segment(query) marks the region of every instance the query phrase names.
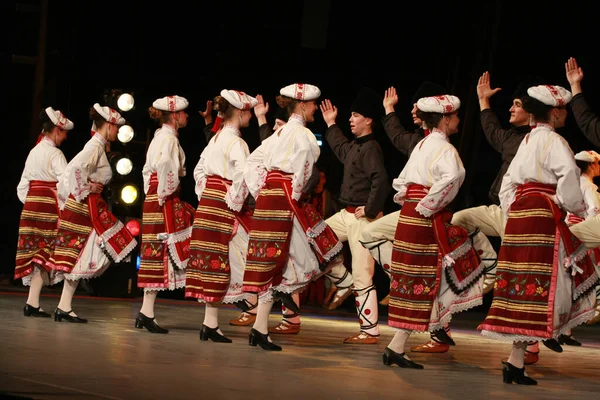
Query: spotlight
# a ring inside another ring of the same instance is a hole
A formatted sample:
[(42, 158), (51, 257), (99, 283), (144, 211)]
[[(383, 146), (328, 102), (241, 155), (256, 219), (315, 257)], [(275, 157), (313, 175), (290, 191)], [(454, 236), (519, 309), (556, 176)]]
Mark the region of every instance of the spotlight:
[(132, 139), (134, 135), (134, 131), (132, 127), (128, 125), (123, 125), (119, 128), (117, 138), (118, 136), (119, 141), (123, 143), (127, 143), (132, 140)]
[(126, 225), (125, 225), (129, 232), (134, 236), (138, 236), (141, 230), (141, 226), (140, 222), (136, 219), (132, 219), (128, 221), (127, 221)]
[(134, 105), (134, 99), (132, 95), (128, 93), (124, 93), (119, 96), (119, 97), (117, 101), (118, 108), (122, 111), (126, 112), (132, 109)]
[(121, 175), (127, 175), (131, 172), (133, 168), (133, 164), (131, 160), (126, 157), (122, 157), (124, 158), (119, 159), (117, 163), (116, 164), (116, 168), (117, 172)]
[(129, 205), (133, 204), (136, 201), (138, 197), (138, 189), (132, 184), (127, 184), (122, 188), (121, 193), (121, 200), (125, 203)]

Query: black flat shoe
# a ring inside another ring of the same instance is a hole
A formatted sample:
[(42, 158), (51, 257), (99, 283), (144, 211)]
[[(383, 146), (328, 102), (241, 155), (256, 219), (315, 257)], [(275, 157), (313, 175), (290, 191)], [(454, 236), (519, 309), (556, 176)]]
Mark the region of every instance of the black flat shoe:
[(255, 346), (259, 345), (263, 349), (269, 351), (281, 351), (283, 347), (276, 345), (268, 340), (269, 334), (263, 334), (253, 328), (252, 328), (249, 335), (249, 346)]
[(562, 345), (575, 346), (580, 346), (583, 344), (582, 343), (572, 337), (572, 335), (567, 335), (561, 334), (558, 339), (558, 343)]
[(56, 308), (54, 315), (54, 321), (59, 322), (63, 320), (73, 323), (87, 323), (88, 321), (87, 319), (81, 318), (77, 316), (71, 316), (70, 314), (73, 310), (66, 312), (58, 308)]
[(28, 304), (26, 304), (23, 309), (24, 315), (25, 316), (41, 317), (48, 318), (52, 316), (48, 313), (40, 310), (40, 306), (36, 308)]
[(420, 369), (424, 369), (424, 366), (416, 363), (404, 357), (405, 353), (400, 353), (402, 354), (397, 353), (390, 349), (386, 347), (386, 348), (383, 354), (383, 364), (389, 366), (395, 364), (400, 367), (403, 368)]
[(167, 334), (169, 330), (161, 327), (155, 322), (155, 318), (150, 318), (144, 315), (143, 313), (139, 312), (135, 322), (135, 328), (140, 329), (146, 328), (150, 333)]
[(525, 369), (524, 367), (520, 369), (507, 362), (503, 362), (503, 370), (502, 368), (503, 376), (503, 382), (510, 384), (514, 383), (522, 385), (537, 385), (537, 381), (525, 375)]
[(200, 341), (206, 341), (209, 339), (214, 342), (225, 343), (232, 343), (232, 340), (218, 333), (218, 327), (214, 328), (210, 328), (203, 324), (200, 333)]
[(444, 328), (442, 328), (437, 330), (430, 333), (431, 338), (435, 341), (452, 346), (455, 346), (455, 343), (453, 339), (449, 336)]
[(543, 340), (542, 342), (546, 347), (558, 353), (562, 353), (563, 352), (563, 348), (562, 347), (556, 339), (552, 338), (553, 339)]
[(300, 308), (296, 304), (293, 299), (291, 294), (277, 291), (274, 291), (273, 294), (274, 298), (281, 301), (285, 307), (289, 310), (293, 311), (295, 313), (300, 313)]

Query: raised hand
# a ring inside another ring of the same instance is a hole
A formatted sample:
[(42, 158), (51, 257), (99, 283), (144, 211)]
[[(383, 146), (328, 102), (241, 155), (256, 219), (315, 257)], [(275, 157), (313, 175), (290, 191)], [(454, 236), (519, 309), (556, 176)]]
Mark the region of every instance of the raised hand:
[(266, 115), (269, 109), (268, 101), (267, 103), (265, 103), (262, 95), (258, 94), (257, 93), (256, 98), (258, 103), (257, 104), (254, 108), (254, 112), (257, 117), (263, 116), (267, 116)]
[(492, 89), (490, 83), (490, 75), (487, 70), (478, 80), (477, 91), (478, 97), (481, 101), (481, 99), (488, 99), (502, 89), (498, 88)]
[(386, 113), (394, 111), (394, 107), (398, 102), (398, 98), (395, 87), (394, 88), (393, 86), (388, 88), (385, 92), (383, 101), (383, 105), (386, 112)]
[(206, 103), (206, 109), (203, 111), (199, 111), (199, 114), (204, 118), (206, 126), (212, 122), (212, 117), (213, 101), (209, 99)]
[(338, 110), (336, 106), (332, 105), (329, 99), (325, 99), (325, 100), (321, 102), (320, 107), (323, 117), (328, 127), (334, 124), (337, 116)]
[(575, 85), (581, 82), (584, 76), (582, 70), (579, 66), (575, 58), (570, 57), (565, 65), (566, 77), (571, 86)]
[(206, 110), (204, 111), (199, 111), (199, 113), (202, 117), (206, 118), (207, 115), (211, 115), (213, 107), (213, 102), (212, 100), (208, 100), (206, 104)]

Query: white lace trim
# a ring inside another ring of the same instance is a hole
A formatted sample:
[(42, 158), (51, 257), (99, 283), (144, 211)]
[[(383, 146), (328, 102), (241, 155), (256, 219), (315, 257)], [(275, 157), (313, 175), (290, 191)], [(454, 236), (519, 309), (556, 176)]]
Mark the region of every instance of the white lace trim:
[(185, 281), (186, 280), (173, 283), (169, 282), (169, 287), (144, 287), (144, 291), (160, 291), (175, 290), (183, 288), (185, 288)]
[(235, 303), (239, 301), (248, 300), (249, 302), (254, 299), (254, 294), (250, 293), (241, 293), (243, 294), (233, 295), (226, 295), (221, 302), (224, 304), (231, 304)]
[(51, 285), (57, 284), (65, 279), (75, 281), (83, 279), (91, 279), (96, 278), (102, 275), (110, 265), (110, 263), (100, 268), (92, 273), (70, 273), (58, 272), (53, 276), (52, 280)]
[(483, 304), (483, 298), (481, 294), (476, 297), (466, 302), (451, 305), (449, 311), (447, 311), (445, 315), (443, 315), (437, 323), (430, 323), (428, 328), (430, 333), (431, 332), (444, 328), (451, 321), (453, 314), (459, 313), (475, 307), (479, 306)]
[(103, 241), (104, 250), (109, 254), (111, 258), (115, 263), (119, 263), (125, 259), (137, 245), (137, 240), (133, 239), (121, 252), (122, 253), (118, 254), (113, 247), (108, 244), (108, 239), (105, 239), (102, 237), (99, 238)]
[(234, 210), (232, 211), (238, 212), (240, 211), (243, 205), (243, 202), (239, 203), (234, 202), (231, 198), (230, 192), (228, 190), (225, 196), (225, 201), (229, 209)]
[(598, 283), (599, 275), (598, 277), (597, 271), (593, 271), (595, 272), (583, 283), (573, 290), (572, 298), (574, 302), (575, 301), (578, 300), (581, 296), (593, 287)]
[(309, 243), (312, 245), (313, 250), (320, 254), (325, 260), (325, 261), (329, 261), (335, 256), (342, 251), (343, 247), (343, 245), (341, 241), (337, 241), (339, 242), (329, 250), (326, 254), (322, 254), (319, 248), (316, 244), (314, 240), (314, 239), (309, 236), (307, 238)]
[(181, 260), (177, 252), (176, 244), (184, 241), (190, 238), (192, 230), (192, 225), (178, 232), (170, 234), (166, 242), (168, 247), (169, 254), (172, 260), (176, 265), (179, 269), (186, 269), (189, 259)]
[(472, 247), (469, 241), (466, 241), (457, 248), (452, 251), (444, 256), (443, 261), (443, 265), (445, 268), (451, 266), (455, 264), (455, 259), (459, 258), (467, 253)]
[(423, 216), (427, 218), (431, 217), (437, 210), (431, 210), (421, 205), (421, 203), (419, 203), (415, 208), (416, 211)]
[(322, 219), (314, 228), (312, 227), (308, 229), (306, 233), (309, 238), (315, 238), (325, 230), (327, 226), (326, 222)]

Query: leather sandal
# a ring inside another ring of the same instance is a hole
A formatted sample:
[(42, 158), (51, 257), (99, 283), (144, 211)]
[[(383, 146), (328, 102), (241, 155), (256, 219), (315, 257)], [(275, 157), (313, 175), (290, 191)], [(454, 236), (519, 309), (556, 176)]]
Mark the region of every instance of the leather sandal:
[(346, 344), (377, 344), (378, 342), (379, 335), (375, 336), (361, 331), (358, 335), (346, 338), (343, 343)]
[(229, 324), (235, 326), (248, 326), (253, 325), (256, 319), (256, 314), (246, 313), (248, 312), (242, 312), (238, 318), (229, 321)]
[(431, 353), (444, 353), (449, 351), (450, 345), (443, 343), (438, 342), (434, 340), (429, 341), (420, 345), (412, 347), (411, 350), (412, 352)]
[(272, 327), (271, 326), (268, 330), (269, 334), (298, 334), (300, 331), (300, 323), (295, 324), (290, 322), (285, 321), (281, 321), (279, 325)]
[(335, 294), (334, 298), (328, 306), (328, 310), (334, 310), (340, 306), (352, 293), (352, 290), (348, 288), (345, 293), (340, 296), (339, 293), (340, 289), (337, 290)]

